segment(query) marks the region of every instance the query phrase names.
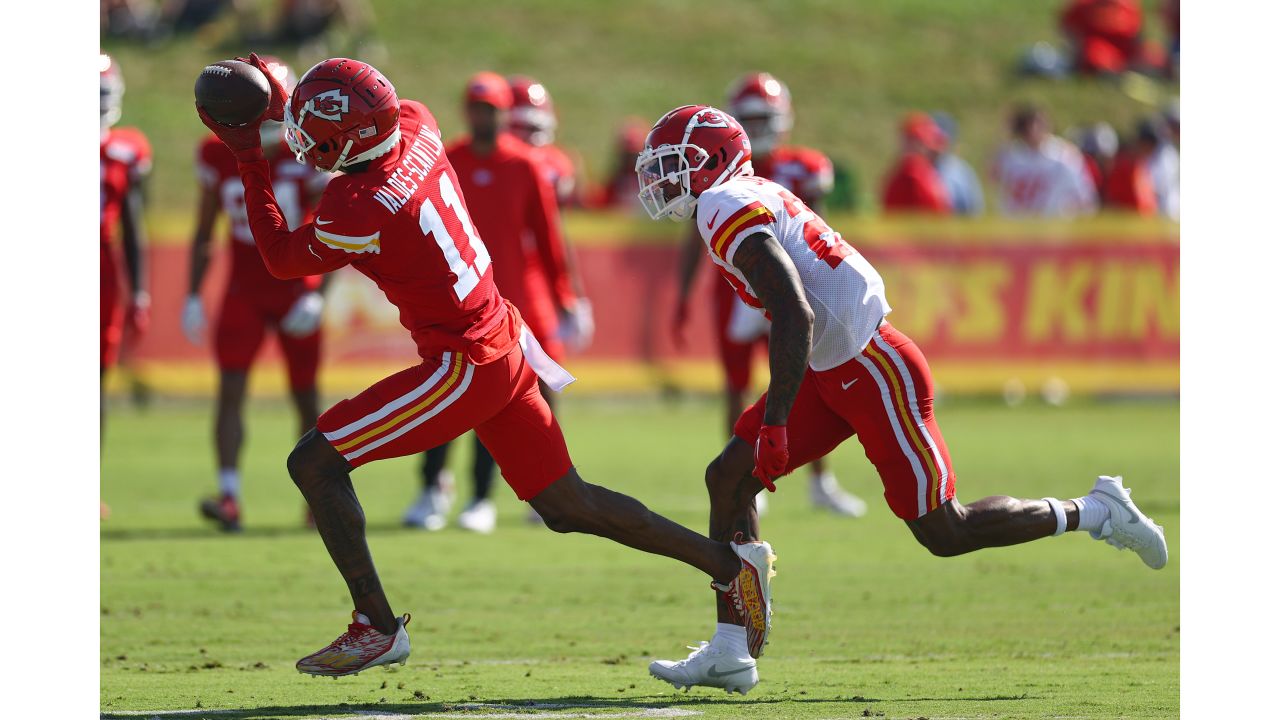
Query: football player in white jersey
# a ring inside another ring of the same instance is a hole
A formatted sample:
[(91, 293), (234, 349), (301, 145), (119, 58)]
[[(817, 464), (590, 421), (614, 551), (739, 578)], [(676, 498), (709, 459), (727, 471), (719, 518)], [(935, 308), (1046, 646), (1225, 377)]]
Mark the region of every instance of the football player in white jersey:
[[(1138, 510), (1118, 477), (1100, 476), (1090, 492), (1075, 500), (1026, 500), (994, 495), (965, 505), (955, 500), (955, 480), (949, 455), (933, 412), (933, 381), (921, 349), (884, 319), (890, 311), (880, 274), (799, 198), (778, 184), (753, 176), (750, 144), (740, 124), (728, 113), (706, 106), (682, 106), (662, 117), (651, 130), (636, 163), (641, 201), (652, 218), (694, 219), (714, 265), (744, 301), (772, 318), (769, 390), (736, 421), (733, 438), (705, 472), (711, 505), (710, 537), (721, 540), (737, 536), (758, 537), (759, 524), (753, 500), (761, 485), (774, 492), (776, 479), (825, 454), (855, 433), (880, 476), (888, 504), (924, 547), (937, 556), (954, 556), (984, 548), (1016, 544), (1078, 530), (1136, 552), (1149, 568), (1162, 568), (1168, 559), (1163, 530)], [(755, 659), (746, 651), (744, 622), (719, 599), (715, 636), (682, 661), (654, 661), (650, 673), (679, 687), (702, 685), (745, 693), (758, 682)]]

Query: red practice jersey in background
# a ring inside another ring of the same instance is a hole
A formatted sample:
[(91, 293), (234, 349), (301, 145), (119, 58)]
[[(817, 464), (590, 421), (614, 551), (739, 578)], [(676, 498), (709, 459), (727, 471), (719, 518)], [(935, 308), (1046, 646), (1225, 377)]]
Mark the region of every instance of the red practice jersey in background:
[[(283, 295), (296, 296), (299, 285), (313, 290), (320, 285), (320, 275), (283, 281), (271, 275), (265, 266), (253, 240), (244, 198), (244, 189), (233, 153), (211, 133), (198, 145), (196, 168), (200, 186), (218, 193), (221, 209), (228, 217), (231, 263), (228, 291), (263, 296)], [(312, 219), (312, 199), (317, 197), (331, 177), (297, 161), (281, 145), (278, 153), (268, 158), (273, 192), (290, 228), (295, 230)]]
[(128, 194), (149, 172), (151, 163), (151, 149), (144, 135), (138, 129), (123, 127), (109, 129), (102, 136), (100, 146), (100, 311), (101, 318), (100, 365), (104, 368), (114, 363), (123, 334), (123, 316), (121, 298), (121, 271), (116, 249), (112, 247), (116, 229), (120, 226), (123, 210)]
[(424, 104), (401, 100), (399, 153), (376, 161), (368, 171), (336, 176), (326, 187), (313, 221), (289, 233), (271, 201), (270, 168), (266, 160), (241, 165), (254, 237), (268, 270), (278, 277), (299, 277), (324, 273), (349, 265), (373, 280), (399, 310), (401, 323), (410, 331), (424, 361), (454, 351), (473, 364), (483, 365), (501, 358), (516, 347), (521, 326), (519, 314), (510, 310), (497, 290), (487, 248), (468, 219), (457, 176), (443, 152), (438, 125)]
[(512, 135), (503, 132), (498, 137), (494, 151), (485, 157), (473, 153), (469, 137), (456, 141), (448, 147), (447, 154), (455, 170), (471, 216), (493, 259), (494, 279), (501, 294), (517, 307), (531, 331), (552, 357), (559, 357), (561, 348), (556, 333), (558, 322), (557, 305), (570, 306), (575, 298), (570, 286), (555, 194), (530, 146)]
[(775, 149), (771, 154), (751, 160), (755, 175), (780, 184), (807, 204), (818, 204), (831, 191), (834, 181), (833, 164), (827, 156), (819, 151), (801, 146), (784, 146)]
[(531, 146), (534, 157), (542, 171), (544, 176), (554, 189), (558, 205), (562, 208), (580, 205), (575, 164), (569, 154), (558, 146), (551, 144), (540, 146)]

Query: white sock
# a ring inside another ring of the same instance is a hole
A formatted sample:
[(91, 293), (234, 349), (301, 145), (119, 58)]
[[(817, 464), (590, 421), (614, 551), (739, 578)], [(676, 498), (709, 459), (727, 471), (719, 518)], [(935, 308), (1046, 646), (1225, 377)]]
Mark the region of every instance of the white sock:
[(1079, 525), (1077, 529), (1081, 531), (1094, 531), (1101, 530), (1103, 525), (1110, 517), (1109, 508), (1099, 500), (1090, 496), (1086, 496), (1072, 500), (1079, 509)]
[(218, 474), (219, 490), (222, 495), (229, 495), (238, 497), (240, 488), (240, 476), (238, 470), (233, 468), (222, 468)]
[(749, 657), (746, 629), (744, 626), (724, 623), (717, 623), (715, 633), (712, 640), (712, 644), (740, 657)]
[(1060, 501), (1055, 498), (1046, 497), (1042, 499), (1048, 503), (1056, 519), (1056, 529), (1053, 536), (1062, 535), (1066, 530), (1066, 518), (1065, 509)]

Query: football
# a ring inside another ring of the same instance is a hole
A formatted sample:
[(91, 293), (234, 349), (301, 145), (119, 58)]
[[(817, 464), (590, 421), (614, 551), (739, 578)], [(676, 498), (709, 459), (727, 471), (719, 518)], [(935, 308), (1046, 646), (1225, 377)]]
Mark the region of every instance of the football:
[(257, 67), (238, 60), (224, 60), (207, 66), (202, 70), (195, 83), (194, 92), (197, 104), (217, 122), (232, 127), (245, 125), (258, 119), (268, 107), (271, 89), (266, 77)]

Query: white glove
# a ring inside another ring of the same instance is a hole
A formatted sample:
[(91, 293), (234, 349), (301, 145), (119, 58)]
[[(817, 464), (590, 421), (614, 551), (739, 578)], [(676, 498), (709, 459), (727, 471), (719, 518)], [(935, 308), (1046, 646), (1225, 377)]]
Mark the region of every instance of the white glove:
[(567, 344), (569, 348), (575, 352), (585, 351), (592, 343), (595, 327), (592, 305), (587, 298), (579, 298), (572, 309), (567, 312), (559, 328), (560, 339)]
[(324, 302), (323, 297), (317, 292), (306, 292), (296, 300), (280, 322), (280, 329), (283, 333), (295, 337), (302, 337), (315, 333), (320, 324)]
[(198, 295), (189, 295), (184, 305), (181, 318), (182, 329), (185, 336), (191, 344), (198, 346), (203, 344), (206, 321), (202, 300)]

